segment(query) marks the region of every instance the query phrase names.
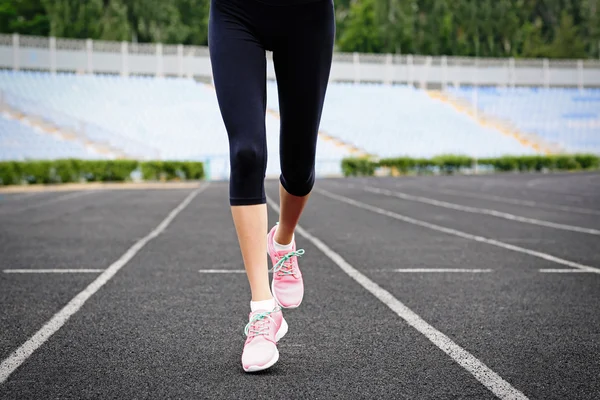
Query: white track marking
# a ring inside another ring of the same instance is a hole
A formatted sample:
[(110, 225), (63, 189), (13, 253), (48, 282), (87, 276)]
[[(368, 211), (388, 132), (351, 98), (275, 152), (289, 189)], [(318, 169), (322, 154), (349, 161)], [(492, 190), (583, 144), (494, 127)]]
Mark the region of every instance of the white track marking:
[[(482, 384), (500, 399), (528, 399), (523, 393), (515, 388), (475, 357), (425, 321), (387, 291), (361, 273), (319, 239), (309, 233), (299, 225), (295, 231), (308, 240), (319, 249), (347, 274), (414, 328), (430, 340), (435, 345), (476, 378)], [(278, 205), (267, 196), (267, 202), (275, 211), (279, 211)]]
[(532, 188), (537, 186), (538, 184), (547, 182), (547, 179), (541, 178), (537, 178), (529, 180), (526, 183), (526, 187)]
[(524, 217), (491, 209), (487, 209), (460, 205), (459, 204), (442, 201), (420, 196), (415, 196), (400, 192), (368, 186), (364, 186), (362, 190), (372, 193), (381, 194), (386, 196), (395, 197), (405, 200), (418, 202), (444, 208), (456, 210), (470, 213), (488, 215), (513, 221), (547, 227), (557, 229), (600, 236), (600, 230), (564, 224)]
[(58, 312), (39, 330), (0, 364), (0, 384), (6, 381), (11, 374), (41, 346), (68, 321), (68, 319), (78, 311), (92, 295), (93, 295), (105, 284), (139, 252), (145, 245), (164, 231), (178, 214), (201, 192), (210, 185), (207, 184), (191, 193), (175, 208), (168, 215), (157, 227), (127, 250), (119, 259), (112, 264), (98, 277)]
[(402, 269), (396, 269), (392, 270), (393, 272), (410, 273), (487, 273), (492, 272), (492, 269), (471, 269), (449, 268), (406, 268)]
[(390, 211), (364, 203), (339, 195), (321, 189), (315, 188), (314, 191), (330, 198), (364, 209), (392, 218), (415, 225), (471, 240), (488, 244), (522, 253), (531, 255), (545, 260), (579, 269), (589, 272), (600, 273), (600, 269), (553, 256), (549, 254), (517, 246), (496, 240), (475, 235), (412, 218)]
[[(537, 208), (544, 208), (554, 210), (593, 215), (600, 215), (600, 211), (585, 208), (570, 206), (556, 205), (528, 200), (524, 200), (499, 196), (458, 190), (416, 187), (415, 189), (429, 191), (436, 193), (455, 195), (468, 198), (476, 198), (500, 202)], [(396, 186), (401, 187), (397, 183)]]
[(2, 271), (5, 273), (100, 273), (106, 271), (103, 269), (6, 269)]
[(240, 273), (244, 273), (247, 271), (243, 270), (221, 270), (211, 269), (209, 270), (200, 270), (197, 272), (204, 273), (214, 273), (221, 274)]
[(589, 273), (590, 271), (581, 270), (565, 269), (540, 269), (539, 272), (544, 273)]
[[(544, 183), (549, 183), (555, 185), (559, 179), (567, 179), (567, 175), (563, 175), (563, 176), (543, 178), (537, 178), (526, 182), (526, 187), (531, 188), (536, 188), (539, 184)], [(543, 191), (554, 194), (560, 195), (564, 195), (573, 198), (571, 199), (576, 199), (581, 200), (581, 196), (596, 196), (596, 194), (588, 192), (583, 192), (579, 191), (577, 194), (580, 196), (575, 196), (567, 192), (560, 192), (549, 190), (545, 188), (537, 190), (539, 191)]]
[(81, 191), (58, 196), (38, 203), (15, 210), (3, 210), (3, 214), (10, 214), (17, 213), (34, 209), (51, 204), (53, 204), (61, 201), (83, 196), (95, 193), (98, 191), (91, 190), (89, 191)]

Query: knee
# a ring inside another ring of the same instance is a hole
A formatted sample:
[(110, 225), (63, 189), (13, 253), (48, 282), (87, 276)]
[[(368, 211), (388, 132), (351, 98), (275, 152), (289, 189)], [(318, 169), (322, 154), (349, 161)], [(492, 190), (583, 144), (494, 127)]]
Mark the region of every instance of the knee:
[(231, 160), (230, 201), (230, 205), (247, 205), (264, 204), (266, 201), (264, 190), (264, 181), (266, 166), (266, 153), (263, 146), (259, 144), (249, 143), (239, 143), (232, 147), (230, 156)]
[(280, 181), (283, 187), (289, 194), (300, 197), (303, 197), (309, 194), (312, 190), (315, 180), (315, 173), (314, 168), (306, 170), (298, 170), (287, 172), (283, 172), (280, 177)]
[(232, 172), (244, 175), (252, 175), (264, 173), (265, 163), (265, 153), (263, 149), (256, 145), (252, 144), (240, 144), (240, 145), (233, 147), (231, 151), (231, 160)]

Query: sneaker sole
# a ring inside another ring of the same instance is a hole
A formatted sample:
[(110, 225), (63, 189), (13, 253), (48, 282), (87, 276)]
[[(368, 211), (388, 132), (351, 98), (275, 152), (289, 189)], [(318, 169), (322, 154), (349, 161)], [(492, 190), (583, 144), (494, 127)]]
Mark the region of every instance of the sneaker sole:
[[(260, 366), (250, 366), (247, 368), (243, 367), (245, 372), (256, 372), (261, 371), (267, 369), (271, 367), (278, 361), (279, 357), (279, 351), (277, 350), (272, 360), (264, 365)], [(283, 319), (282, 324), (276, 335), (276, 341), (278, 341), (285, 336), (288, 331), (289, 327), (285, 319)]]
[(288, 324), (285, 319), (282, 319), (282, 324), (278, 331), (277, 331), (275, 339), (276, 339), (276, 343), (277, 342), (287, 334), (289, 328)]
[(247, 368), (244, 367), (244, 371), (247, 372), (256, 372), (264, 370), (269, 368), (273, 366), (278, 360), (279, 356), (279, 352), (277, 351), (274, 356), (274, 358), (264, 365), (260, 366), (250, 366)]

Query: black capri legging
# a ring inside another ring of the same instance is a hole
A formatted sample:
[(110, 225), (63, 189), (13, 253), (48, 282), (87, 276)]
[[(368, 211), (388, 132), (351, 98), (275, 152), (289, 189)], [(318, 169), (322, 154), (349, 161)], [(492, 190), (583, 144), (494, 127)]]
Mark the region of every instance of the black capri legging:
[(266, 108), (266, 50), (272, 51), (278, 89), (280, 116), (280, 137), (281, 183), (287, 192), (296, 196), (306, 196), (313, 188), (315, 177), (315, 162), (317, 135), (330, 71), (335, 33), (334, 5), (332, 0), (212, 0), (209, 23), (209, 46), (214, 80), (219, 106), (229, 138), (231, 172), (230, 187), (230, 205), (262, 204), (266, 202), (264, 187), (267, 159), (265, 116)]

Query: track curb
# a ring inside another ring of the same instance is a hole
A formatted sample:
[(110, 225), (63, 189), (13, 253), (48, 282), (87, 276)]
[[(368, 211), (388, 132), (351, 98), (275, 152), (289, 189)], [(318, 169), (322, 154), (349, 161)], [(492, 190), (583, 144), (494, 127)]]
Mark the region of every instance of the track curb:
[(163, 182), (146, 182), (134, 183), (130, 182), (122, 183), (83, 183), (63, 184), (29, 185), (0, 187), (0, 194), (17, 193), (44, 192), (78, 191), (97, 190), (127, 190), (138, 189), (142, 190), (155, 189), (160, 190), (187, 189), (198, 188), (203, 183), (198, 180), (193, 182), (173, 182), (169, 183)]

